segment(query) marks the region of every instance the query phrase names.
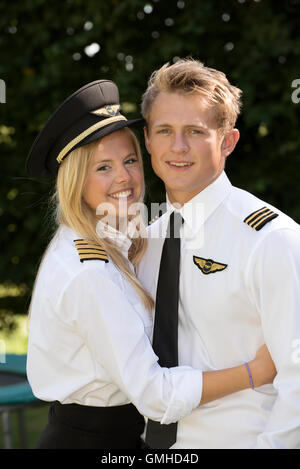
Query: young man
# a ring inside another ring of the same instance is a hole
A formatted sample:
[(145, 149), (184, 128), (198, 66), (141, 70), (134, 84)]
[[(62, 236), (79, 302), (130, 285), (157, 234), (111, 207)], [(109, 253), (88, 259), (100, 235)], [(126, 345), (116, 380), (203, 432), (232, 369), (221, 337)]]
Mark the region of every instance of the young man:
[[(190, 59), (179, 61), (169, 67), (167, 63), (152, 75), (142, 101), (142, 112), (146, 120), (145, 141), (155, 173), (165, 182), (168, 211), (149, 227), (149, 247), (140, 264), (138, 274), (140, 280), (157, 301), (156, 290), (161, 269), (171, 279), (172, 273), (167, 274), (161, 258), (171, 212), (179, 212), (183, 221), (180, 231), (180, 266), (178, 316), (178, 363), (212, 370), (234, 366), (242, 356), (247, 363), (261, 344), (266, 343), (278, 372), (273, 384), (246, 390), (201, 406), (179, 422), (171, 448), (300, 448), (300, 364), (295, 354), (300, 338), (300, 226), (280, 211), (245, 191), (232, 186), (224, 171), (226, 158), (232, 153), (239, 138), (239, 131), (234, 128), (240, 109), (241, 91), (230, 84), (223, 73), (206, 67), (198, 61)], [(168, 349), (168, 327), (160, 332), (158, 342)], [(164, 287), (167, 298), (165, 305), (177, 295), (173, 287)], [(178, 312), (172, 307), (168, 312), (169, 318)], [(156, 310), (154, 334), (159, 315)]]

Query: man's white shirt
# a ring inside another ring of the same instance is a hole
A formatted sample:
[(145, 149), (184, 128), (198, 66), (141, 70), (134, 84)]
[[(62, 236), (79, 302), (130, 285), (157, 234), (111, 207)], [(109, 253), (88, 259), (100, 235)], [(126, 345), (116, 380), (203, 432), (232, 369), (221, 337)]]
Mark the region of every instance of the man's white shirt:
[[(300, 228), (294, 221), (278, 210), (245, 191), (233, 187), (224, 172), (214, 182), (180, 209), (184, 222), (181, 232), (181, 260), (178, 344), (180, 365), (188, 365), (205, 370), (214, 370), (235, 366), (254, 358), (259, 347), (266, 342), (278, 372), (273, 384), (245, 390), (201, 406), (179, 421), (177, 441), (172, 448), (300, 448), (300, 363), (295, 358), (295, 344), (300, 344)], [(170, 213), (174, 209), (168, 202), (168, 211), (148, 228), (149, 243), (147, 251), (138, 267), (138, 276), (143, 285), (155, 297), (161, 254)], [(279, 215), (257, 231), (244, 222), (246, 217), (264, 207)]]

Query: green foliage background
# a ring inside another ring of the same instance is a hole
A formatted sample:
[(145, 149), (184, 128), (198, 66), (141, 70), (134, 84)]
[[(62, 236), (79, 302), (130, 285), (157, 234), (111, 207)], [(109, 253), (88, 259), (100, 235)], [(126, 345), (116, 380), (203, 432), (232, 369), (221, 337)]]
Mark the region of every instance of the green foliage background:
[[(53, 228), (47, 205), (48, 197), (52, 190), (52, 181), (36, 181), (26, 177), (24, 166), (27, 153), (40, 128), (59, 104), (70, 94), (82, 85), (99, 78), (111, 78), (119, 85), (123, 109), (129, 118), (138, 116), (141, 96), (151, 72), (167, 61), (173, 62), (178, 57), (192, 56), (201, 60), (207, 65), (224, 71), (232, 82), (244, 91), (243, 112), (238, 122), (241, 138), (237, 148), (227, 163), (227, 173), (233, 183), (255, 194), (300, 221), (300, 145), (299, 118), (300, 104), (292, 101), (292, 93), (300, 101), (300, 93), (292, 87), (294, 80), (300, 79), (300, 0), (273, 1), (269, 0), (144, 0), (24, 0), (20, 2), (0, 2), (0, 78), (6, 82), (6, 103), (0, 105), (1, 196), (0, 200), (1, 244), (0, 279), (0, 328), (12, 326), (12, 314), (26, 313), (37, 265)], [(144, 149), (147, 186), (147, 202), (164, 200), (163, 185), (153, 174)], [(84, 48), (93, 43), (99, 44), (100, 50), (93, 56), (88, 56)]]

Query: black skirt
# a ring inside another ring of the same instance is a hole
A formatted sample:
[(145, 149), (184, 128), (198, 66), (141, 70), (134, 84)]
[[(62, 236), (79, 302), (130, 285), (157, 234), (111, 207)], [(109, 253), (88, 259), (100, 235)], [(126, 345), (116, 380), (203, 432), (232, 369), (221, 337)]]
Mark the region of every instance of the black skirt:
[(141, 448), (141, 434), (143, 433), (145, 422), (143, 418), (132, 404), (110, 407), (96, 407), (84, 406), (76, 404), (65, 404), (63, 405), (56, 401), (50, 407), (47, 425), (41, 436), (36, 449), (136, 449)]

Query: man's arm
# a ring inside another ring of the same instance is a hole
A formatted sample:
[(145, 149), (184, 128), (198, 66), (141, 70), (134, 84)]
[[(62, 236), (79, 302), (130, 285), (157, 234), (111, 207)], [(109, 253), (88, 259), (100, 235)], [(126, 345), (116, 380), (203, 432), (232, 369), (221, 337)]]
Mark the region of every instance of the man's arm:
[(269, 233), (260, 243), (249, 260), (247, 277), (249, 281), (250, 292), (260, 314), (264, 338), (277, 370), (277, 375), (273, 384), (278, 393), (277, 397), (263, 433), (258, 436), (255, 448), (284, 448), (288, 449), (300, 448), (300, 363), (295, 360), (294, 345), (300, 338), (300, 232), (296, 229), (283, 229)]

